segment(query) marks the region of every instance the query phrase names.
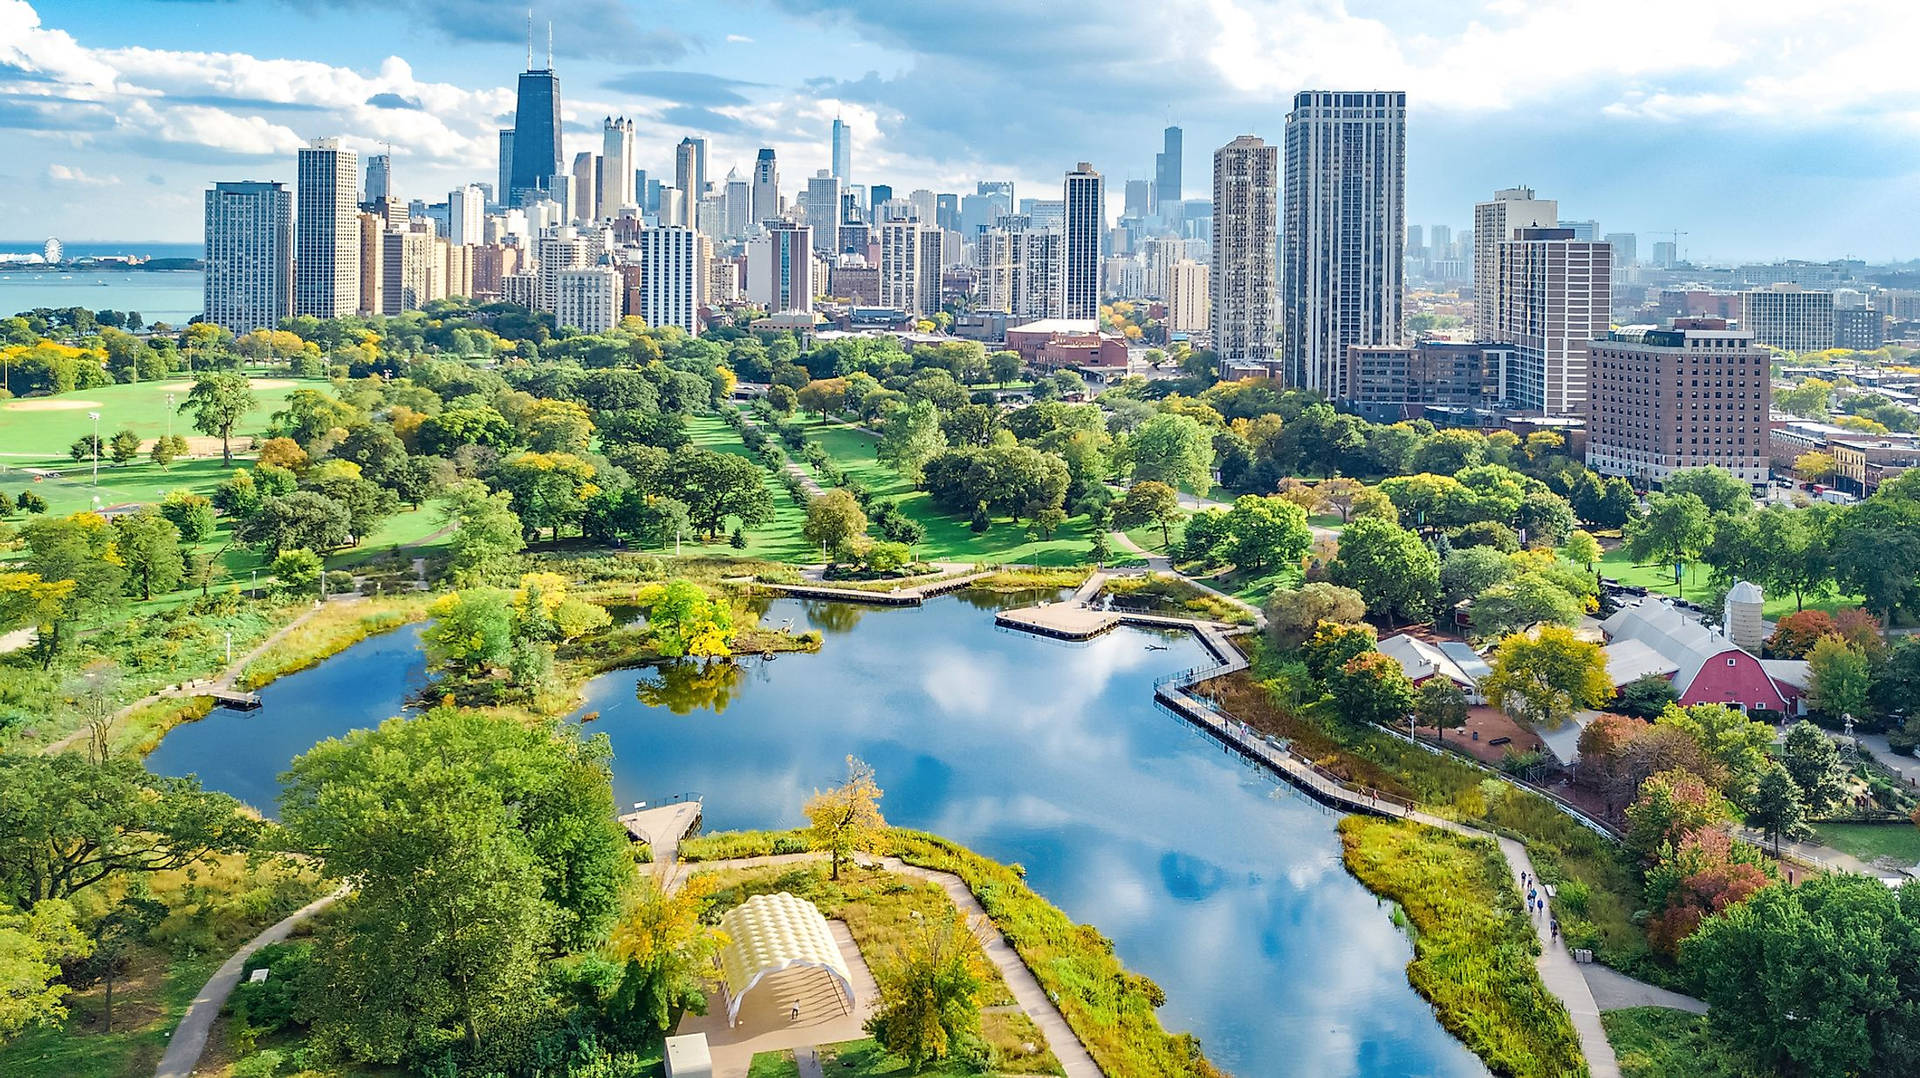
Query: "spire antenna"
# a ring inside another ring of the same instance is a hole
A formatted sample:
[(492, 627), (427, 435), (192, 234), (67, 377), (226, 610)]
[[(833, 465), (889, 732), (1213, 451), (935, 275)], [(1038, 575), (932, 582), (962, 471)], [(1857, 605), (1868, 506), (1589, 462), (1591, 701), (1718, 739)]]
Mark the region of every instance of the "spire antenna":
[(533, 55), (533, 10), (530, 6), (527, 10), (527, 70), (532, 71)]
[(551, 72), (554, 68), (553, 57), (553, 33), (550, 19), (547, 24), (548, 39), (547, 48), (547, 70)]

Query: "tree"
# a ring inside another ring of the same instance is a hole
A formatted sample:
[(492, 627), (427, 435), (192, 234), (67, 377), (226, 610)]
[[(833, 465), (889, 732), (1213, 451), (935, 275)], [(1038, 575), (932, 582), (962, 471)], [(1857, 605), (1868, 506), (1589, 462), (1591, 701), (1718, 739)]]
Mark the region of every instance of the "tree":
[(1132, 432), (1127, 443), (1133, 462), (1133, 481), (1154, 480), (1176, 488), (1183, 487), (1204, 494), (1212, 482), (1213, 449), (1211, 432), (1191, 416), (1161, 413), (1147, 420)]
[(1742, 710), (1722, 704), (1708, 704), (1685, 706), (1670, 705), (1658, 716), (1657, 725), (1682, 730), (1721, 771), (1719, 784), (1728, 796), (1741, 803), (1750, 795), (1754, 783), (1766, 764), (1766, 755), (1774, 739), (1774, 729), (1770, 724), (1753, 720)]
[(1656, 494), (1650, 497), (1648, 511), (1643, 515), (1630, 519), (1626, 528), (1627, 550), (1635, 562), (1674, 564), (1696, 561), (1713, 536), (1710, 510), (1698, 496), (1687, 493), (1676, 495)]
[(22, 912), (0, 904), (0, 989), (0, 1046), (30, 1027), (58, 1025), (66, 1016), (65, 998), (71, 989), (62, 976), (62, 960), (86, 957), (89, 943), (74, 922), (72, 907), (61, 899), (45, 900)]
[(230, 466), (232, 462), (231, 439), (234, 431), (256, 404), (248, 379), (244, 375), (231, 372), (201, 373), (179, 410), (192, 413), (194, 428), (202, 434), (222, 439), (223, 463)]
[(1269, 565), (1297, 564), (1311, 547), (1313, 536), (1308, 524), (1306, 511), (1296, 504), (1277, 497), (1243, 495), (1237, 499), (1227, 515), (1226, 525), (1231, 536), (1230, 555), (1238, 568), (1258, 570)]
[(668, 1032), (678, 1011), (706, 1014), (705, 984), (724, 938), (716, 927), (703, 923), (700, 916), (712, 900), (714, 875), (695, 875), (673, 892), (664, 892), (644, 876), (613, 931), (608, 950), (626, 965), (614, 1006), (626, 1015), (638, 1018), (648, 1032)]
[(1822, 483), (1830, 481), (1836, 472), (1836, 458), (1830, 453), (1810, 450), (1795, 457), (1792, 465), (1794, 473), (1804, 481), (1812, 483)]
[(1864, 716), (1872, 681), (1872, 663), (1865, 653), (1834, 636), (1821, 637), (1807, 655), (1812, 680), (1808, 692), (1810, 705), (1834, 719), (1846, 716)]
[(1457, 729), (1465, 726), (1469, 716), (1469, 705), (1464, 691), (1448, 677), (1432, 676), (1418, 686), (1414, 708), (1422, 725), (1435, 729), (1443, 741), (1446, 729)]
[(1424, 617), (1439, 598), (1439, 561), (1437, 555), (1412, 532), (1386, 521), (1368, 518), (1349, 524), (1340, 536), (1338, 556), (1332, 566), (1332, 576), (1335, 583), (1353, 588), (1363, 597), (1369, 610), (1391, 619)]
[(1766, 649), (1774, 658), (1803, 659), (1822, 638), (1839, 636), (1833, 617), (1825, 610), (1799, 610), (1781, 618), (1776, 623), (1774, 632), (1766, 639)]
[(1705, 466), (1677, 470), (1669, 474), (1662, 484), (1662, 491), (1670, 497), (1690, 494), (1696, 497), (1714, 514), (1745, 513), (1753, 508), (1753, 487), (1721, 467)]
[(1024, 362), (1018, 352), (1007, 350), (1002, 350), (988, 354), (987, 361), (989, 371), (996, 384), (1003, 386), (1019, 377), (1024, 367)]
[(1675, 846), (1687, 835), (1713, 827), (1729, 814), (1725, 801), (1697, 775), (1683, 770), (1666, 770), (1651, 775), (1640, 784), (1638, 795), (1626, 811), (1629, 825), (1626, 844), (1645, 864), (1651, 864), (1663, 848)]
[(268, 566), (268, 572), (273, 576), (275, 591), (291, 595), (315, 593), (321, 580), (324, 564), (318, 554), (303, 548), (290, 548), (281, 551)]
[(1440, 562), (1439, 579), (1442, 600), (1449, 604), (1475, 598), (1514, 577), (1516, 570), (1513, 560), (1496, 548), (1487, 545), (1451, 549)]
[(142, 599), (151, 600), (156, 592), (166, 593), (177, 586), (184, 572), (184, 564), (179, 543), (181, 536), (174, 524), (155, 507), (149, 506), (114, 520), (115, 549), (125, 565), (130, 583), (138, 587)]
[(918, 485), (927, 462), (938, 456), (947, 444), (938, 408), (929, 400), (916, 400), (886, 418), (876, 452), (879, 460), (890, 465), (910, 483)]
[(1594, 564), (1602, 557), (1602, 551), (1597, 540), (1585, 530), (1575, 529), (1569, 535), (1561, 550), (1561, 555), (1572, 563), (1585, 566), (1588, 571), (1592, 571)]
[(524, 548), (524, 527), (511, 508), (511, 496), (505, 492), (492, 493), (478, 480), (464, 480), (450, 488), (440, 516), (442, 526), (451, 525), (455, 528), (449, 539), (450, 567), (455, 581), (471, 583), (496, 577), (508, 570), (513, 556)]
[(837, 880), (840, 864), (854, 853), (877, 849), (886, 825), (877, 804), (884, 794), (876, 783), (873, 768), (850, 754), (846, 759), (846, 780), (839, 786), (824, 792), (816, 790), (803, 809), (809, 820), (808, 838), (811, 849), (830, 853), (830, 878)]
[(114, 757), (96, 762), (76, 753), (0, 756), (0, 806), (5, 806), (7, 826), (0, 829), (0, 901), (26, 909), (45, 899), (64, 899), (116, 875), (136, 875), (185, 868), (214, 853), (240, 852), (252, 848), (261, 826), (229, 795), (201, 790), (198, 778), (155, 776), (137, 759)]
[(655, 650), (664, 657), (675, 658), (689, 656), (706, 658), (730, 656), (733, 630), (732, 610), (724, 600), (711, 599), (697, 584), (677, 578), (662, 584), (649, 584), (640, 589), (634, 601), (647, 612), (647, 625)]
[(1806, 818), (1806, 806), (1803, 792), (1782, 764), (1774, 761), (1760, 773), (1753, 796), (1748, 806), (1747, 824), (1763, 832), (1772, 843), (1777, 858), (1781, 838), (1796, 841), (1812, 835), (1812, 829)]
[(1492, 672), (1480, 681), (1483, 692), (1495, 704), (1531, 724), (1555, 728), (1567, 721), (1575, 711), (1603, 706), (1612, 696), (1613, 686), (1607, 675), (1604, 651), (1596, 644), (1578, 639), (1568, 627), (1548, 625), (1531, 634), (1517, 633), (1504, 639), (1496, 652)]
[(867, 526), (867, 517), (852, 493), (844, 488), (836, 488), (809, 499), (803, 533), (808, 543), (836, 557), (850, 554), (855, 541), (864, 536)]
[(1310, 675), (1317, 681), (1326, 683), (1351, 659), (1374, 650), (1378, 639), (1371, 626), (1364, 624), (1342, 624), (1324, 620), (1316, 628), (1301, 650), (1301, 655)]
[(1660, 952), (1673, 956), (1706, 918), (1728, 911), (1776, 880), (1758, 849), (1736, 842), (1722, 830), (1706, 830), (1689, 833), (1664, 850), (1645, 876), (1646, 905), (1652, 915), (1648, 923), (1648, 941)]
[(234, 528), (235, 538), (257, 548), (270, 557), (283, 550), (297, 548), (319, 551), (331, 551), (346, 545), (351, 537), (351, 519), (347, 508), (337, 501), (313, 491), (296, 491), (290, 494), (266, 499), (254, 514), (238, 521)]
[(607, 937), (628, 878), (625, 839), (614, 822), (605, 738), (583, 739), (570, 725), (437, 709), (323, 742), (296, 759), (282, 779), (281, 816), (290, 845), (316, 858), (326, 875), (356, 881), (356, 893), (317, 933), (311, 978), (301, 995), (312, 1003), (314, 1039), (355, 1059), (391, 1063), (415, 1051), (445, 1051), (442, 1030), (459, 1030), (470, 1053), (500, 1032), (520, 1029), (528, 1008), (538, 1008), (542, 956), (595, 945)]
[(218, 525), (213, 504), (208, 498), (190, 491), (176, 490), (165, 495), (158, 510), (177, 530), (181, 541), (190, 544), (205, 542), (213, 536)]
[(134, 459), (138, 454), (141, 442), (139, 436), (131, 430), (123, 429), (115, 432), (110, 441), (110, 457), (116, 465), (123, 465)]
[(1620, 687), (1614, 706), (1615, 710), (1625, 715), (1644, 720), (1651, 720), (1657, 717), (1677, 701), (1678, 696), (1672, 682), (1668, 677), (1658, 674), (1647, 674)]
[(1367, 611), (1364, 602), (1357, 591), (1322, 581), (1313, 581), (1296, 588), (1278, 588), (1270, 595), (1265, 606), (1268, 639), (1278, 648), (1289, 651), (1299, 648), (1318, 628), (1321, 623), (1352, 624), (1361, 621)]
[(76, 462), (96, 460), (105, 455), (105, 444), (96, 434), (88, 433), (75, 440), (69, 447), (69, 456)]
[(659, 491), (686, 505), (692, 525), (712, 540), (720, 531), (728, 515), (737, 518), (745, 528), (755, 526), (773, 517), (773, 502), (765, 484), (763, 471), (751, 461), (735, 454), (717, 452), (694, 446), (685, 446), (673, 452), (661, 476)]
[(1837, 748), (1826, 734), (1810, 722), (1801, 721), (1789, 729), (1778, 753), (1778, 760), (1800, 790), (1808, 812), (1815, 815), (1825, 813), (1845, 796), (1845, 782)]
[(499, 588), (477, 587), (450, 593), (434, 601), (428, 610), (435, 620), (421, 633), (428, 662), (435, 669), (450, 669), (468, 676), (483, 676), (493, 669), (504, 666), (511, 652), (513, 620), (507, 591)]
[(1561, 587), (1558, 583), (1539, 572), (1524, 572), (1487, 590), (1474, 601), (1471, 611), (1474, 634), (1483, 637), (1499, 637), (1540, 624), (1575, 626), (1586, 611), (1584, 600)]
[(187, 452), (187, 444), (183, 435), (163, 436), (155, 439), (149, 451), (149, 459), (164, 470), (169, 470), (172, 462)]
[(906, 1060), (910, 1073), (918, 1074), (927, 1064), (954, 1056), (983, 1057), (979, 997), (989, 979), (986, 960), (963, 914), (954, 909), (948, 915), (922, 919), (909, 929), (905, 940), (896, 947), (893, 958), (874, 969), (879, 996), (874, 1014), (864, 1027), (889, 1054)]
[(115, 530), (100, 515), (85, 512), (63, 517), (40, 517), (25, 524), (20, 531), (28, 549), (20, 574), (6, 574), (13, 582), (3, 589), (10, 620), (36, 625), (44, 667), (64, 647), (70, 628), (81, 619), (103, 613), (124, 602), (125, 565), (114, 545)]
[(1889, 1075), (1912, 1073), (1913, 1047), (1920, 1037), (1911, 972), (1920, 961), (1920, 925), (1912, 899), (1869, 875), (1814, 874), (1798, 887), (1762, 887), (1747, 900), (1707, 919), (1680, 947), (1681, 968), (1710, 1007), (1707, 1020), (1718, 1041), (1738, 1045), (1766, 1072), (1836, 1078), (1846, 1075)]
[(1123, 497), (1112, 506), (1115, 525), (1123, 529), (1149, 525), (1159, 526), (1163, 535), (1163, 545), (1172, 549), (1170, 528), (1186, 516), (1179, 504), (1177, 491), (1167, 484), (1153, 480), (1135, 482)]
[(1883, 623), (1892, 624), (1897, 610), (1920, 611), (1920, 500), (1890, 496), (1884, 491), (1858, 505), (1846, 509), (1831, 533), (1830, 546), (1834, 574), (1840, 583), (1862, 595), (1867, 608), (1880, 613)]
[(1404, 723), (1416, 702), (1414, 687), (1397, 661), (1377, 651), (1366, 651), (1349, 659), (1329, 673), (1326, 679), (1327, 691), (1332, 694), (1336, 710), (1346, 721), (1358, 725), (1374, 724), (1392, 726)]

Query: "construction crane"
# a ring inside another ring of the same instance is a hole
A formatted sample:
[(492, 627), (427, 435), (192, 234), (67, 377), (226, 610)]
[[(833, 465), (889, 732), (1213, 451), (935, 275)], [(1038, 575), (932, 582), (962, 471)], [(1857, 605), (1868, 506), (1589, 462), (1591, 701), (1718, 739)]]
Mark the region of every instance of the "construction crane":
[(1675, 252), (1674, 256), (1676, 263), (1685, 260), (1679, 244), (1680, 239), (1691, 233), (1683, 230), (1670, 230), (1665, 232), (1657, 232), (1656, 235), (1671, 235)]

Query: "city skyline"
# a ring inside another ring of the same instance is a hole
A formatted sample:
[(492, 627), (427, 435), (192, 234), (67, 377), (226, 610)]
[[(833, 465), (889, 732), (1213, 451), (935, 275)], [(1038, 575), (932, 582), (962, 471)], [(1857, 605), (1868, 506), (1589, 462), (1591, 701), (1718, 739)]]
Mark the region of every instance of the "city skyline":
[[(1464, 227), (1488, 190), (1523, 183), (1556, 193), (1569, 216), (1648, 235), (1679, 227), (1691, 258), (1908, 258), (1920, 253), (1920, 226), (1882, 212), (1920, 162), (1908, 143), (1898, 70), (1875, 75), (1888, 84), (1809, 94), (1805, 81), (1844, 54), (1859, 58), (1909, 14), (1886, 4), (1845, 5), (1798, 37), (1799, 74), (1768, 79), (1739, 75), (1740, 61), (1776, 44), (1794, 20), (1770, 9), (1746, 14), (1739, 28), (1719, 3), (1688, 4), (1698, 58), (1649, 32), (1633, 54), (1522, 63), (1495, 74), (1472, 62), (1492, 37), (1537, 54), (1572, 17), (1558, 8), (1513, 15), (1491, 7), (1467, 18), (1370, 10), (1374, 5), (1284, 5), (1270, 31), (1246, 3), (1169, 9), (1126, 24), (1104, 12), (1005, 12), (1016, 24), (986, 35), (979, 24), (899, 25), (863, 4), (733, 3), (723, 12), (670, 11), (660, 20), (612, 0), (535, 11), (554, 20), (554, 64), (562, 79), (566, 158), (598, 143), (604, 115), (635, 117), (638, 167), (671, 176), (673, 146), (689, 135), (710, 140), (709, 176), (750, 167), (757, 147), (772, 147), (795, 178), (829, 166), (832, 121), (847, 123), (861, 182), (964, 193), (975, 179), (1004, 178), (1041, 190), (1077, 160), (1089, 160), (1113, 188), (1153, 176), (1162, 125), (1184, 126), (1186, 187), (1203, 190), (1210, 151), (1242, 132), (1278, 141), (1291, 92), (1324, 84), (1408, 90), (1407, 220)], [(433, 199), (466, 182), (491, 182), (526, 47), (525, 7), (477, 3), (456, 24), (422, 3), (301, 13), (276, 5), (105, 2), (80, 6), (0, 0), (0, 120), (9, 130), (15, 198), (0, 214), (0, 235), (168, 241), (196, 235), (202, 191), (214, 180), (293, 181), (293, 150), (313, 137), (337, 136), (365, 156), (392, 144), (395, 193)], [(1162, 28), (1188, 73), (1170, 82), (1158, 48), (1132, 71), (1072, 52), (1043, 65), (1031, 50), (1134, 34), (1142, 45)], [(972, 77), (969, 94), (953, 95), (942, 72), (977, 71), (983, 62), (1010, 68), (1004, 87)], [(1125, 123), (1065, 122), (1072, 108)], [(1768, 211), (1784, 200), (1809, 209), (1784, 219)], [(1007, 52), (1013, 30), (1031, 31), (1035, 40)], [(1850, 41), (1844, 29), (1867, 25), (1875, 32)], [(614, 53), (652, 67), (614, 65)], [(1278, 44), (1284, 24), (1301, 40)]]

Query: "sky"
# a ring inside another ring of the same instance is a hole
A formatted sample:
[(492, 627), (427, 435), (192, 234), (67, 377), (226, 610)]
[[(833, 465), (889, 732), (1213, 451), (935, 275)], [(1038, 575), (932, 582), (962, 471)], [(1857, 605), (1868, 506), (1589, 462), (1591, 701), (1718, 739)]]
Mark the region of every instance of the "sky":
[[(1151, 177), (1162, 126), (1186, 128), (1185, 195), (1209, 194), (1211, 149), (1245, 132), (1279, 143), (1292, 94), (1299, 89), (1400, 89), (1409, 93), (1408, 222), (1466, 227), (1473, 203), (1497, 188), (1524, 184), (1561, 203), (1562, 216), (1640, 235), (1640, 250), (1678, 230), (1682, 252), (1697, 260), (1920, 258), (1920, 67), (1909, 54), (1920, 33), (1920, 3), (1891, 0), (1448, 0), (1158, 0), (1150, 4), (976, 0), (968, 5), (866, 0), (573, 0), (535, 6), (539, 54), (551, 19), (568, 154), (598, 146), (601, 117), (625, 114), (638, 123), (640, 167), (671, 177), (673, 146), (686, 134), (709, 139), (709, 177), (748, 172), (757, 147), (775, 148), (786, 193), (828, 162), (829, 127), (837, 115), (854, 128), (853, 182), (966, 192), (980, 179), (1014, 179), (1017, 197), (1059, 197), (1061, 174), (1084, 159), (1106, 174), (1114, 212), (1124, 179)], [(295, 150), (309, 138), (334, 135), (366, 153), (391, 143), (397, 195), (440, 201), (451, 187), (496, 176), (497, 129), (510, 125), (514, 78), (528, 61), (524, 0), (0, 0), (0, 239), (197, 241), (204, 189), (215, 180), (293, 180)]]

